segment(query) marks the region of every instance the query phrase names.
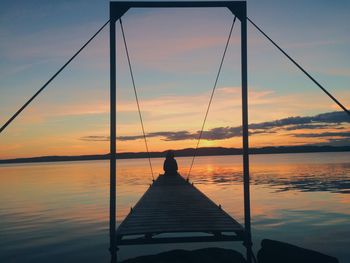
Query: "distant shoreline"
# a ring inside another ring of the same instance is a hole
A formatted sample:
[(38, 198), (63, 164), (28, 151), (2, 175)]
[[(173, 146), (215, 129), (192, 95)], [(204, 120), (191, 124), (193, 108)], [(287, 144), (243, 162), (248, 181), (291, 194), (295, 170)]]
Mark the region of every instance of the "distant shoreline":
[[(350, 151), (350, 146), (279, 146), (277, 147), (272, 147), (250, 148), (250, 154), (270, 154), (293, 153), (302, 153), (325, 152), (345, 152)], [(23, 163), (53, 162), (74, 161), (99, 160), (106, 160), (110, 158), (108, 154), (102, 154), (100, 155), (92, 155), (70, 156), (46, 156), (23, 158), (8, 159), (0, 160), (0, 164)], [(198, 148), (196, 155), (199, 156), (230, 155), (238, 155), (242, 154), (242, 149), (236, 148), (212, 147), (205, 147), (201, 148)], [(145, 152), (126, 152), (124, 153), (117, 153), (117, 159), (131, 159), (148, 158), (148, 154)], [(194, 152), (194, 148), (185, 148), (187, 149), (174, 150), (175, 156), (180, 157), (184, 157), (193, 156)], [(161, 152), (151, 152), (150, 154), (151, 158), (157, 158), (164, 157), (167, 151)]]

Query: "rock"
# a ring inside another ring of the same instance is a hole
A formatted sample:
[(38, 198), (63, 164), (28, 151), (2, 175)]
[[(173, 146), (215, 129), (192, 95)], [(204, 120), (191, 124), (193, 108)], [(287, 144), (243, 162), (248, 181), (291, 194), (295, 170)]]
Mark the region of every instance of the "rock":
[(260, 263), (307, 263), (337, 263), (339, 262), (337, 258), (323, 254), (319, 252), (303, 248), (286, 243), (281, 242), (272, 240), (264, 239), (261, 244), (262, 247), (259, 251), (257, 255), (258, 261)]
[(125, 263), (197, 263), (195, 262), (202, 263), (246, 263), (246, 261), (242, 255), (238, 252), (231, 250), (219, 248), (205, 248), (191, 251), (183, 250), (174, 250), (153, 255), (142, 256), (131, 259), (128, 259), (122, 262)]

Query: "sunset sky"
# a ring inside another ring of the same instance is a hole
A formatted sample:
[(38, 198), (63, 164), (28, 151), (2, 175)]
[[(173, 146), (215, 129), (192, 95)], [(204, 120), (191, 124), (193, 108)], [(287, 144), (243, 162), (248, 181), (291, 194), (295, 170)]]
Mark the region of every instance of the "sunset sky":
[[(227, 9), (131, 9), (124, 15), (123, 20), (146, 130), (149, 135), (149, 146), (151, 151), (195, 147), (217, 71), (233, 17)], [(0, 159), (49, 155), (103, 154), (109, 151), (108, 141), (109, 129), (109, 59), (108, 26), (93, 41), (0, 136)], [(108, 20), (109, 1), (53, 1), (27, 1), (5, 0), (0, 2), (0, 121), (1, 125), (33, 94)], [(249, 118), (251, 125), (250, 146), (255, 147), (266, 146), (311, 144), (322, 145), (350, 145), (350, 119), (316, 86), (248, 23)], [(350, 108), (350, 1), (299, 1), (248, 0), (247, 4), (249, 17), (254, 21), (346, 106)], [(240, 128), (241, 123), (240, 62), (240, 22), (237, 21), (208, 118), (201, 146), (241, 147)], [(125, 54), (118, 24), (117, 71), (117, 146), (118, 152), (145, 150), (141, 136), (141, 130)]]

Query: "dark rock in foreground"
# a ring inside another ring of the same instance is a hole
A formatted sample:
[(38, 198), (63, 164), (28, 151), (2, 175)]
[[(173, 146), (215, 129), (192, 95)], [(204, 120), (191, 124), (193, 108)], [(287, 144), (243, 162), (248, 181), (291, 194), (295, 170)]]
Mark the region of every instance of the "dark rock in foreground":
[[(142, 256), (123, 261), (122, 263), (198, 263), (246, 263), (246, 261), (240, 253), (233, 250), (218, 248), (205, 248), (191, 251), (183, 250), (174, 250), (153, 255)], [(261, 244), (262, 246), (257, 255), (258, 263), (339, 263), (337, 258), (323, 254), (319, 252), (303, 248), (286, 243), (272, 240), (264, 239)]]
[(123, 261), (123, 263), (194, 263), (198, 262), (203, 263), (211, 263), (215, 262), (220, 263), (247, 263), (243, 256), (239, 253), (233, 250), (224, 249), (220, 248), (205, 248), (191, 251), (183, 250), (176, 250), (165, 252), (155, 255), (141, 256), (136, 258), (130, 259)]
[(282, 263), (280, 262), (287, 263), (338, 263), (339, 261), (334, 257), (326, 255), (316, 251), (310, 250), (295, 246), (290, 244), (272, 240), (264, 239), (261, 244), (262, 248), (259, 251), (257, 255), (258, 261), (260, 263)]

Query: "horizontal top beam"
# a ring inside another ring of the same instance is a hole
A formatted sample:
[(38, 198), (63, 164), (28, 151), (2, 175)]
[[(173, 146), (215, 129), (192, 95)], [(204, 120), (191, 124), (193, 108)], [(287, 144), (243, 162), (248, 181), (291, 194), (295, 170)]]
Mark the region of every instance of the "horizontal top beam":
[(211, 8), (220, 7), (227, 8), (235, 15), (241, 20), (246, 18), (246, 1), (119, 1), (117, 2), (110, 2), (110, 17), (112, 21), (118, 20), (128, 9), (133, 8)]
[(244, 4), (245, 6), (246, 2), (244, 1), (118, 1), (114, 2), (111, 2), (111, 5), (114, 5), (127, 7), (150, 8), (164, 8), (171, 7), (169, 8), (194, 7), (225, 7), (236, 6)]

